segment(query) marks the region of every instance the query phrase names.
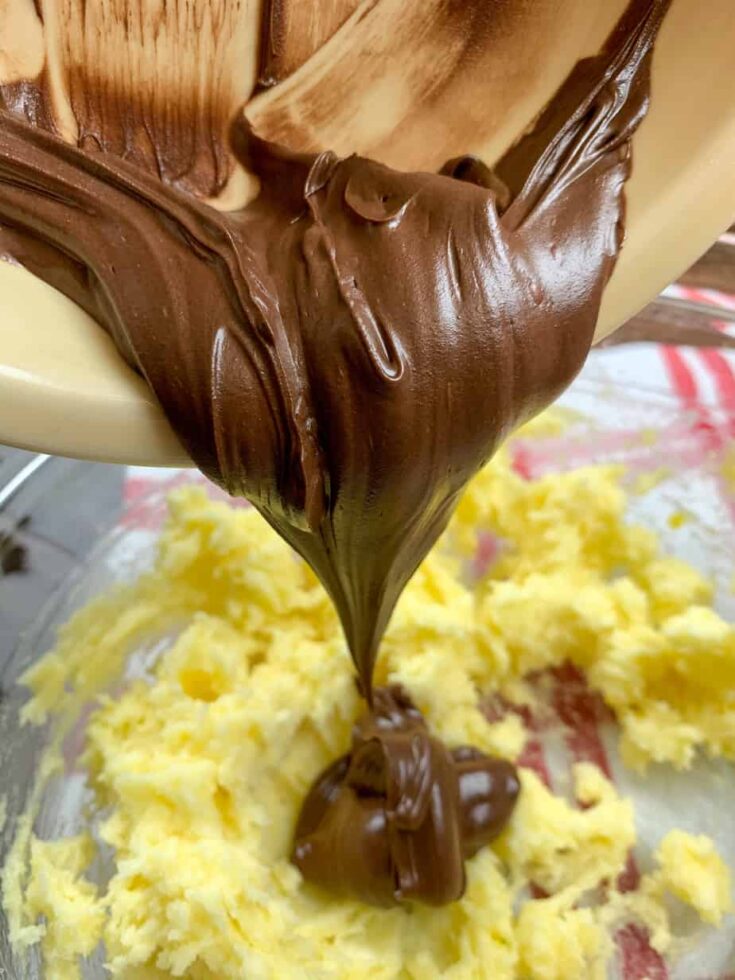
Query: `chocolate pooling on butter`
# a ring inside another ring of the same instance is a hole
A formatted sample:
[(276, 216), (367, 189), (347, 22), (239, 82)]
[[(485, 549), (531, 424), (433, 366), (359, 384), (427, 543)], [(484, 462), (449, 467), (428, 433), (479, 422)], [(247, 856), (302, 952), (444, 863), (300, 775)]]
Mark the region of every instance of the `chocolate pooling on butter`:
[(429, 733), (422, 716), (402, 687), (396, 686), (374, 690), (373, 707), (355, 726), (351, 751), (331, 765), (317, 779), (305, 801), (297, 824), (292, 859), (307, 879), (339, 894), (383, 906), (413, 899), (439, 906), (460, 898), (465, 888), (464, 861), (499, 834), (511, 814), (520, 789), (515, 769), (510, 763), (489, 757), (469, 746), (451, 750)]
[[(0, 119), (0, 249), (75, 300), (103, 324), (129, 362), (146, 377), (195, 463), (231, 494), (245, 496), (315, 569), (338, 610), (365, 697), (376, 712), (362, 723), (352, 754), (316, 787), (322, 815), (296, 845), (330, 834), (331, 846), (350, 856), (339, 883), (314, 855), (295, 856), (308, 877), (375, 902), (408, 898), (432, 902), (455, 899), (463, 888), (462, 765), (425, 732), (409, 705), (382, 736), (383, 703), (373, 696), (372, 675), (378, 644), (401, 591), (443, 529), (464, 486), (512, 429), (551, 402), (576, 375), (590, 349), (601, 298), (623, 240), (624, 184), (630, 172), (632, 136), (648, 108), (651, 49), (668, 0), (632, 0), (601, 53), (578, 64), (531, 128), (492, 168), (468, 157), (450, 161), (440, 174), (400, 173), (358, 156), (340, 159), (331, 153), (295, 154), (257, 138), (240, 114), (231, 126), (231, 153), (261, 180), (260, 196), (239, 211), (221, 213), (123, 159), (66, 143), (6, 111)], [(360, 831), (370, 854), (350, 852), (343, 808), (354, 807), (356, 821), (365, 818), (365, 769), (377, 752), (386, 775), (403, 766), (400, 780), (385, 778), (385, 794), (400, 787), (400, 799), (377, 802), (375, 820), (400, 821), (398, 838)], [(420, 748), (418, 756), (403, 751), (406, 726)], [(485, 840), (486, 827), (478, 817), (477, 840)], [(440, 882), (426, 869), (442, 867)]]

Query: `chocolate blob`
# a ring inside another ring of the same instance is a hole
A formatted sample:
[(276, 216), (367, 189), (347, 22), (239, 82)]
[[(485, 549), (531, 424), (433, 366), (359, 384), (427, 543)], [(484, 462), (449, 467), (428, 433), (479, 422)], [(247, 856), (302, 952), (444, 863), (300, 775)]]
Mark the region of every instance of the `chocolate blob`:
[(373, 709), (356, 723), (351, 752), (337, 760), (318, 777), (304, 803), (296, 827), (292, 859), (307, 879), (338, 894), (383, 906), (416, 899), (431, 905), (442, 905), (460, 898), (465, 888), (464, 861), (501, 832), (517, 800), (520, 786), (514, 766), (466, 746), (452, 751), (430, 735), (422, 716), (403, 689), (394, 686), (374, 690)]
[(303, 810), (294, 858), (309, 879), (377, 904), (413, 899), (437, 905), (458, 898), (464, 887), (464, 859), (500, 829), (512, 806), (515, 775), (467, 749), (453, 755), (429, 735), (417, 711), (403, 695), (372, 692), (373, 668), (380, 640), (400, 593), (445, 526), (462, 489), (514, 427), (547, 406), (574, 378), (589, 351), (603, 293), (623, 240), (625, 183), (631, 168), (631, 138), (648, 109), (651, 50), (669, 0), (632, 0), (602, 51), (578, 64), (531, 128), (492, 168), (468, 157), (451, 160), (440, 174), (400, 173), (365, 158), (295, 153), (257, 138), (240, 114), (230, 129), (230, 150), (262, 183), (259, 197), (242, 209), (223, 214), (114, 155), (72, 146), (6, 111), (0, 117), (0, 249), (79, 303), (105, 326), (128, 361), (147, 379), (196, 465), (231, 494), (245, 496), (316, 571), (337, 608), (366, 699), (375, 710), (360, 722), (348, 761), (340, 760), (319, 781)]

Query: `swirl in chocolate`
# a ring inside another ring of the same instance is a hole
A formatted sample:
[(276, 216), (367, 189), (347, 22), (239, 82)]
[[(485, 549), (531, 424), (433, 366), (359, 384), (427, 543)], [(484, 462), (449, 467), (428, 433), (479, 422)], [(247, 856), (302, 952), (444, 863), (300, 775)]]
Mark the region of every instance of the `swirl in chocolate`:
[[(0, 122), (1, 249), (83, 305), (107, 328), (128, 360), (146, 377), (197, 466), (231, 493), (246, 496), (313, 567), (336, 604), (365, 695), (372, 706), (372, 669), (382, 633), (405, 584), (446, 524), (460, 491), (512, 428), (548, 404), (575, 377), (590, 347), (602, 294), (621, 246), (631, 138), (648, 107), (651, 48), (669, 0), (633, 0), (600, 55), (579, 63), (530, 131), (492, 169), (469, 158), (450, 161), (441, 174), (399, 173), (359, 156), (297, 155), (256, 138), (240, 115), (231, 129), (231, 152), (262, 181), (259, 198), (239, 211), (220, 213), (118, 157), (77, 148), (5, 112)], [(338, 797), (316, 790), (326, 805), (331, 847), (348, 854), (352, 807), (367, 849), (345, 863), (341, 889), (381, 903), (397, 896), (435, 902), (455, 899), (463, 888), (460, 774), (470, 759), (451, 759), (407, 708), (404, 719), (383, 731), (380, 712), (363, 724), (348, 766), (325, 777)], [(366, 796), (364, 766), (378, 752), (384, 772), (378, 797)], [(308, 876), (338, 886), (334, 873), (297, 849), (297, 859)], [(369, 831), (372, 821), (395, 820), (397, 837)], [(435, 865), (444, 869), (441, 882), (426, 871)]]
[(464, 861), (499, 834), (511, 814), (520, 789), (514, 766), (502, 760), (492, 759), (469, 746), (451, 750), (430, 735), (419, 711), (399, 686), (374, 690), (373, 709), (355, 725), (351, 752), (337, 760), (316, 781), (305, 801), (296, 828), (292, 859), (307, 879), (332, 891), (381, 906), (417, 899), (432, 905), (442, 905), (460, 898), (465, 888)]

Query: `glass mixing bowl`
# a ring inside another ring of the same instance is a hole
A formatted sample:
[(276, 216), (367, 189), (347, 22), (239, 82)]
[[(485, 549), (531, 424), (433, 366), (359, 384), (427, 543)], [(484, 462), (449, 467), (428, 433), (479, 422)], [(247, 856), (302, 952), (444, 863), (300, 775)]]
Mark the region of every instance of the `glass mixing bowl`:
[[(0, 516), (9, 573), (0, 578), (0, 795), (5, 797), (7, 814), (0, 836), (0, 865), (14, 835), (16, 823), (28, 800), (48, 731), (19, 725), (19, 712), (26, 696), (16, 679), (52, 645), (56, 630), (72, 611), (113, 583), (134, 578), (147, 564), (164, 513), (166, 490), (184, 481), (206, 481), (193, 471), (175, 470), (147, 475), (112, 466), (17, 454), (6, 460), (0, 473)], [(595, 462), (619, 462), (627, 465), (626, 480), (631, 488), (630, 519), (656, 529), (667, 552), (685, 559), (710, 577), (717, 586), (716, 607), (724, 617), (735, 622), (735, 596), (732, 589), (735, 566), (735, 489), (726, 480), (733, 424), (729, 414), (705, 403), (684, 405), (665, 390), (621, 387), (614, 357), (605, 354), (593, 362), (561, 401), (569, 424), (559, 435), (519, 439), (514, 448), (516, 467), (529, 477)], [(732, 767), (703, 759), (693, 773), (680, 775), (667, 768), (653, 768), (644, 779), (625, 770), (618, 762), (609, 721), (601, 718), (595, 728), (593, 743), (606, 752), (617, 784), (635, 799), (640, 842), (636, 859), (644, 867), (662, 834), (673, 825), (712, 835), (730, 866), (735, 866), (735, 837), (732, 833), (732, 814), (735, 810), (735, 778)], [(47, 781), (35, 822), (35, 830), (43, 839), (70, 834), (82, 827), (88, 791), (78, 757), (83, 739), (83, 720), (65, 747), (66, 770)], [(683, 922), (689, 948), (670, 975), (678, 979), (724, 976), (735, 967), (735, 929), (731, 923), (717, 931)], [(34, 952), (27, 960), (15, 957), (8, 944), (7, 926), (0, 913), (0, 978), (37, 978), (43, 973)], [(571, 764), (558, 729), (545, 731), (543, 737), (552, 772), (561, 779)], [(100, 955), (85, 964), (85, 977), (105, 976)], [(565, 718), (565, 726), (589, 725), (589, 718)], [(680, 525), (671, 516), (685, 512), (689, 519)], [(652, 969), (634, 976), (664, 976)], [(580, 680), (570, 674), (566, 682), (573, 688)]]

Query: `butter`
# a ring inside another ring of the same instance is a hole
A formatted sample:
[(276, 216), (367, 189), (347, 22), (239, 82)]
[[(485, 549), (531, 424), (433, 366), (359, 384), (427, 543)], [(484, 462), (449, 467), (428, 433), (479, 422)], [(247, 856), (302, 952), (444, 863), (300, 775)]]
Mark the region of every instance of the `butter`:
[[(657, 950), (670, 953), (674, 941), (668, 908), (673, 898), (692, 907), (705, 923), (719, 924), (732, 907), (729, 873), (709, 839), (676, 831), (665, 836), (637, 891), (621, 895), (613, 887), (637, 838), (632, 804), (590, 763), (574, 767), (572, 801), (552, 793), (533, 771), (521, 768), (523, 789), (513, 821), (499, 841), (468, 862), (468, 888), (462, 900), (444, 908), (377, 909), (334, 899), (305, 885), (287, 857), (303, 794), (323, 767), (346, 749), (359, 706), (350, 661), (332, 607), (312, 574), (253, 511), (210, 501), (201, 489), (174, 492), (152, 570), (80, 610), (60, 632), (57, 645), (25, 678), (33, 693), (25, 717), (38, 724), (61, 702), (60, 732), (93, 695), (99, 703), (88, 726), (86, 757), (100, 811), (97, 832), (115, 851), (115, 874), (102, 890), (85, 877), (94, 849), (89, 836), (44, 843), (21, 831), (3, 877), (5, 902), (15, 944), (41, 943), (49, 976), (66, 980), (79, 975), (78, 960), (103, 940), (113, 977), (324, 978), (590, 980), (605, 978), (617, 927), (633, 920), (647, 927)], [(491, 722), (478, 707), (478, 691), (533, 697), (522, 682), (526, 673), (572, 660), (618, 714), (624, 758), (641, 770), (654, 761), (688, 768), (699, 751), (734, 759), (735, 632), (711, 609), (712, 586), (688, 565), (662, 555), (654, 534), (625, 522), (626, 499), (617, 467), (591, 467), (527, 483), (514, 473), (507, 448), (471, 483), (447, 532), (410, 583), (391, 622), (377, 667), (376, 683), (404, 683), (434, 731), (451, 744), (469, 743), (512, 760), (519, 756), (527, 734), (515, 713)], [(113, 697), (107, 693), (137, 641), (170, 635), (150, 678), (131, 682)], [(496, 559), (471, 586), (465, 578), (478, 527), (496, 542)], [(530, 897), (529, 882), (545, 889), (546, 897)]]
[(658, 875), (662, 887), (668, 890), (671, 894), (696, 910), (702, 920), (713, 925), (720, 925), (724, 914), (732, 910), (730, 873), (708, 838), (703, 835), (693, 836), (675, 829), (664, 838), (655, 856), (660, 869)]
[[(47, 975), (55, 980), (74, 980), (79, 976), (78, 957), (90, 955), (97, 943), (104, 921), (104, 907), (97, 899), (95, 887), (82, 876), (95, 854), (92, 840), (87, 835), (53, 841), (43, 841), (33, 838), (31, 843), (29, 883), (25, 894), (26, 914), (29, 919), (40, 920), (42, 916), (44, 924), (35, 928), (44, 952)], [(36, 935), (31, 931), (29, 938), (35, 939)]]

